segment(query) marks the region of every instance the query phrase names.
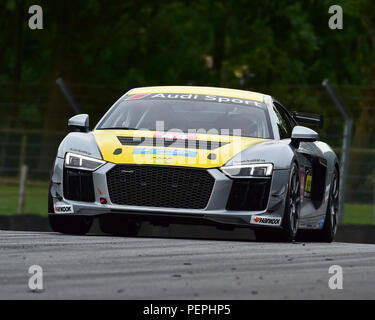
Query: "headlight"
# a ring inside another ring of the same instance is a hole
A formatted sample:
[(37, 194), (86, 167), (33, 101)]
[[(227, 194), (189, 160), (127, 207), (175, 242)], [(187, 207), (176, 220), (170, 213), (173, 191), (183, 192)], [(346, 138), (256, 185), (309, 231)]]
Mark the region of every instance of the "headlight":
[(70, 168), (84, 170), (93, 171), (105, 164), (105, 161), (89, 157), (71, 153), (67, 153), (65, 157), (65, 167)]
[(273, 168), (273, 164), (269, 163), (263, 163), (261, 164), (254, 164), (233, 166), (221, 167), (221, 171), (222, 171), (227, 175), (233, 178), (237, 178), (266, 177), (270, 177), (272, 174)]

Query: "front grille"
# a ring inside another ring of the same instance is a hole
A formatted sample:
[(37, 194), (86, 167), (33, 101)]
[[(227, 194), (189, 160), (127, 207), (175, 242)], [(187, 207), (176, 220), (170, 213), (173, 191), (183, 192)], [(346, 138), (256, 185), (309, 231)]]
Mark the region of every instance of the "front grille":
[(107, 173), (107, 181), (110, 198), (112, 203), (122, 205), (144, 206), (174, 208), (199, 209), (203, 209), (206, 207), (210, 197), (214, 183), (214, 179), (205, 169), (186, 168), (158, 166), (117, 165)]
[(225, 142), (196, 140), (174, 139), (153, 138), (137, 137), (117, 136), (122, 145), (132, 146), (136, 146), (140, 145), (143, 146), (164, 147), (183, 148), (205, 150), (213, 150), (225, 145), (229, 143)]
[(266, 209), (268, 201), (270, 190), (271, 179), (254, 179), (242, 180), (238, 179), (233, 181), (231, 192), (227, 204), (227, 210), (244, 211), (262, 211)]
[(81, 201), (90, 202), (95, 202), (95, 197), (93, 181), (92, 172), (85, 171), (81, 170), (71, 169), (64, 168), (63, 185), (64, 197), (69, 200)]

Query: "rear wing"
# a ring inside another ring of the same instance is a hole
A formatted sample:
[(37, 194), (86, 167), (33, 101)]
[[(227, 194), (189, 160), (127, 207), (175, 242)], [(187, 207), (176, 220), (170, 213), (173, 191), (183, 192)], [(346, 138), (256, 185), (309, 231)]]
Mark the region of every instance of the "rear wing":
[(292, 114), (293, 118), (299, 123), (314, 125), (319, 127), (320, 128), (324, 127), (323, 126), (323, 116), (321, 115), (311, 114), (298, 112), (294, 111)]

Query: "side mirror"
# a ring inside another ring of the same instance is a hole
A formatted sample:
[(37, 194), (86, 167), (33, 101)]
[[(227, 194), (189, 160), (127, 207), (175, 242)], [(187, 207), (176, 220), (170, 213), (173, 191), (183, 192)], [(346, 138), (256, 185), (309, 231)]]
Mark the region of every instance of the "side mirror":
[(301, 141), (302, 142), (313, 142), (317, 141), (319, 136), (318, 133), (311, 129), (306, 127), (300, 126), (295, 126), (293, 129), (291, 138), (291, 142), (294, 147), (298, 148)]
[(82, 132), (88, 132), (89, 130), (89, 116), (86, 114), (80, 114), (70, 118), (68, 122), (68, 127), (75, 129), (77, 129)]

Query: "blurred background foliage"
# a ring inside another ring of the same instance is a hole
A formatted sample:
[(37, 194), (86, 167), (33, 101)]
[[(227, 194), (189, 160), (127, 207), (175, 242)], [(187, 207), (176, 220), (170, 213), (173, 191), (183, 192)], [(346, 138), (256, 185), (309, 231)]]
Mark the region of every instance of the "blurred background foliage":
[[(0, 0), (0, 128), (4, 133), (0, 139), (0, 176), (17, 175), (19, 169), (6, 170), (13, 165), (18, 168), (19, 148), (23, 135), (9, 130), (35, 129), (44, 131), (38, 135), (28, 135), (26, 158), (34, 170), (34, 178), (46, 179), (59, 142), (63, 136), (51, 132), (66, 132), (66, 120), (74, 114), (54, 81), (59, 77), (63, 77), (85, 112), (89, 114), (94, 125), (113, 102), (131, 87), (154, 85), (205, 85), (238, 88), (263, 92), (275, 96), (289, 109), (323, 114), (326, 120), (324, 128), (320, 132), (322, 138), (338, 149), (341, 145), (342, 133), (342, 120), (321, 84), (323, 79), (328, 78), (333, 83), (343, 102), (350, 110), (355, 120), (353, 148), (369, 151), (375, 149), (375, 58), (375, 3), (371, 0), (306, 0), (302, 1), (274, 0), (253, 1), (237, 0), (152, 1), (116, 0), (104, 1), (92, 0)], [(362, 195), (350, 194), (352, 202), (371, 202), (375, 170), (375, 153), (357, 152), (352, 154), (349, 190), (362, 189)], [(43, 8), (44, 30), (30, 30), (28, 26), (28, 8), (36, 3)], [(332, 5), (341, 5), (344, 13), (344, 30), (331, 30), (328, 26), (329, 15), (328, 8)]]
[[(61, 96), (56, 90), (55, 79), (61, 75), (69, 85), (91, 85), (117, 87), (120, 94), (132, 87), (154, 85), (212, 85), (239, 88), (265, 88), (267, 93), (281, 95), (280, 100), (289, 100), (286, 92), (290, 85), (319, 85), (324, 78), (329, 78), (335, 85), (347, 85), (368, 86), (374, 84), (375, 9), (372, 0), (331, 1), (323, 0), (314, 1), (264, 0), (260, 2), (237, 0), (219, 1), (215, 0), (177, 1), (71, 0), (60, 1), (2, 0), (0, 4), (0, 83), (10, 85), (1, 95), (14, 103), (10, 113), (0, 119), (2, 127), (25, 126), (48, 127), (48, 114), (43, 120), (38, 111), (22, 107), (22, 85), (34, 85), (30, 92), (40, 91), (47, 108), (54, 109)], [(344, 12), (344, 30), (332, 30), (328, 28), (328, 7), (333, 4), (341, 4)], [(28, 9), (31, 4), (38, 4), (44, 9), (44, 30), (29, 30), (28, 25)], [(291, 93), (293, 105), (320, 109), (314, 98)], [(113, 96), (110, 100), (103, 99), (103, 111), (117, 97)], [(78, 95), (82, 89), (78, 87), (72, 91)], [(359, 118), (361, 111), (358, 107), (354, 114)], [(65, 122), (58, 126), (65, 127)]]

